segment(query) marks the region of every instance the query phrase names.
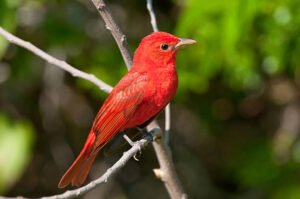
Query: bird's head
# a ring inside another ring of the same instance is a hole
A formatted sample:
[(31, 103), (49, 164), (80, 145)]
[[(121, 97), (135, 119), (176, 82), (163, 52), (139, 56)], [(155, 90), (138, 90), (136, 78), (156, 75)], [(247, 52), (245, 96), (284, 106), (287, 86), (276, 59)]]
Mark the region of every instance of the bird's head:
[(139, 65), (139, 66), (143, 63), (147, 63), (156, 65), (157, 64), (162, 65), (172, 63), (176, 64), (175, 63), (176, 55), (179, 49), (180, 49), (186, 46), (196, 43), (196, 41), (191, 39), (181, 38), (175, 36), (171, 34), (164, 32), (155, 32), (143, 38), (139, 45), (139, 46), (136, 51), (134, 57), (134, 65)]

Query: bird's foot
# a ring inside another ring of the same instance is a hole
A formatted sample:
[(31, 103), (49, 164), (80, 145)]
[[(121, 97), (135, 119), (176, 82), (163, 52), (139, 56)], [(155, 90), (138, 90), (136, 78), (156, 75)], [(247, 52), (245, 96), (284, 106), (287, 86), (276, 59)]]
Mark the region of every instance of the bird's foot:
[(148, 133), (147, 129), (142, 127), (136, 126), (136, 128), (139, 132), (143, 134), (143, 135), (148, 134)]

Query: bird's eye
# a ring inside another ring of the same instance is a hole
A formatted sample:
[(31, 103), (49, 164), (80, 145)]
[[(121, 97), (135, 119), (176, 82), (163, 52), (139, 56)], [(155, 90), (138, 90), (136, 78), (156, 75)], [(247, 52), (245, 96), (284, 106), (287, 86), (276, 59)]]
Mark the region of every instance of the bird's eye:
[(168, 50), (169, 46), (168, 44), (162, 44), (161, 47), (161, 49), (165, 51), (166, 50)]

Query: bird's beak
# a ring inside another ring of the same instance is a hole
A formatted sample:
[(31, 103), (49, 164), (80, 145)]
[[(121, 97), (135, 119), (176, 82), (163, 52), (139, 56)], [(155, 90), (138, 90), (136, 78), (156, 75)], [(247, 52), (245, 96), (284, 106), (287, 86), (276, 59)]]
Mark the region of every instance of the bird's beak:
[(194, 40), (185, 38), (181, 38), (179, 42), (175, 45), (175, 50), (177, 50), (189, 45), (195, 44), (197, 42)]

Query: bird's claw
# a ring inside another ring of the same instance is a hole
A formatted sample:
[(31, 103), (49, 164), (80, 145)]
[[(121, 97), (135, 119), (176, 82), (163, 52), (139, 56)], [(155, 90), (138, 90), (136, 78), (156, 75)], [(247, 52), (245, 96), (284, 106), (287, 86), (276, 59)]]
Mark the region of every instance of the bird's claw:
[(134, 160), (139, 161), (138, 157), (136, 156), (141, 156), (142, 152), (141, 148), (139, 146), (139, 151), (133, 156)]

